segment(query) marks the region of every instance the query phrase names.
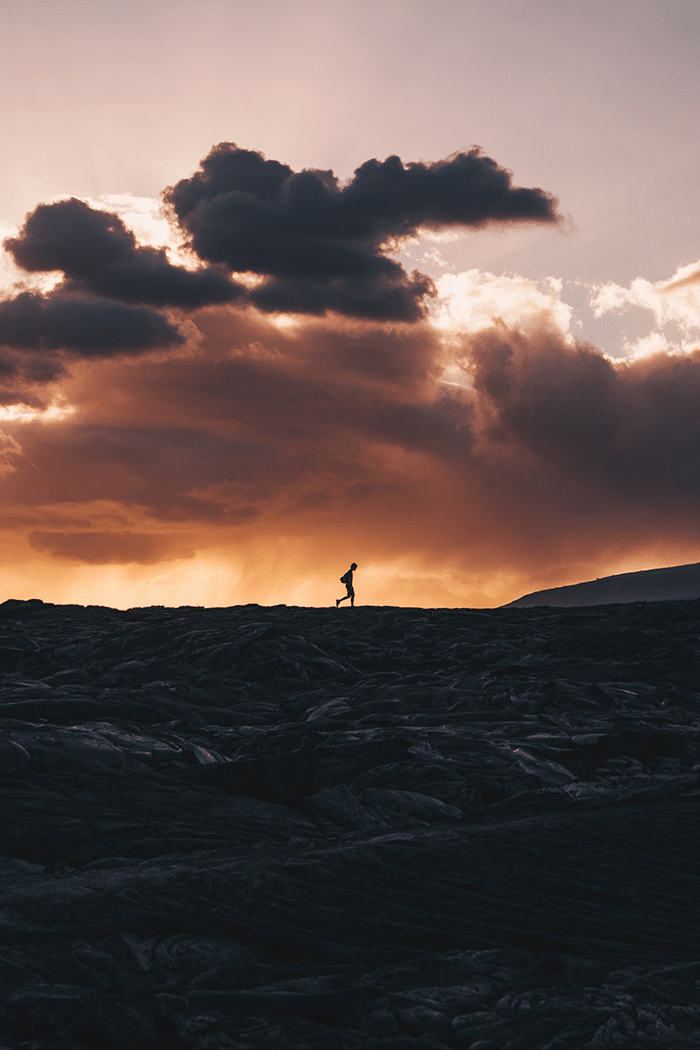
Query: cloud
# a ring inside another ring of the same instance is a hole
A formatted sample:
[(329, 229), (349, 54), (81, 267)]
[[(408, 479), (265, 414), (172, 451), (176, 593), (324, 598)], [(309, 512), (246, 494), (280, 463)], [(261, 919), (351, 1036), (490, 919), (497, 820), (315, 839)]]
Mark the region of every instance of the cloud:
[[(392, 255), (398, 243), (419, 233), (527, 220), (557, 222), (556, 203), (541, 191), (514, 188), (509, 173), (475, 150), (434, 164), (369, 161), (343, 186), (331, 172), (299, 171), (224, 143), (207, 156), (199, 172), (166, 191), (167, 204), (205, 267), (174, 266), (166, 250), (138, 242), (117, 213), (72, 200), (38, 206), (7, 245), (28, 274), (58, 266), (65, 280), (53, 289), (24, 288), (0, 302), (0, 468), (0, 539), (7, 564), (19, 566), (55, 600), (173, 602), (334, 601), (333, 583), (351, 560), (357, 561), (363, 601), (409, 604), (495, 604), (540, 587), (669, 561), (698, 560), (700, 348), (673, 354), (673, 340), (653, 332), (620, 361), (579, 340), (559, 282), (472, 270), (431, 280), (405, 271)], [(662, 319), (684, 318), (690, 332), (698, 266), (680, 268), (670, 281), (599, 288), (595, 305), (602, 312), (644, 302)], [(58, 581), (82, 581), (83, 591), (61, 590)], [(221, 286), (234, 298), (206, 298)]]
[[(206, 266), (173, 265), (166, 246), (140, 243), (121, 215), (137, 225), (142, 237), (153, 240), (157, 229), (151, 202), (119, 195), (103, 198), (114, 210), (93, 206), (93, 202), (72, 198), (37, 205), (19, 230), (4, 239), (7, 278), (13, 280), (13, 293), (0, 300), (0, 383), (0, 403), (39, 407), (38, 387), (61, 380), (70, 357), (93, 358), (183, 347), (188, 335), (166, 311), (175, 309), (193, 311), (217, 305), (253, 306), (280, 319), (332, 313), (373, 321), (419, 322), (425, 315), (425, 302), (436, 294), (432, 279), (415, 271), (410, 274), (389, 254), (402, 240), (426, 231), (521, 221), (558, 222), (555, 199), (540, 190), (512, 186), (511, 174), (477, 149), (431, 164), (403, 164), (397, 157), (363, 163), (348, 183), (342, 186), (331, 171), (293, 171), (287, 166), (226, 143), (214, 148), (195, 175), (168, 188), (163, 195), (170, 213)], [(242, 274), (239, 281), (232, 280), (231, 271)]]
[(27, 217), (17, 236), (7, 238), (3, 244), (18, 266), (30, 273), (60, 271), (65, 275), (68, 290), (82, 291), (128, 303), (189, 309), (211, 304), (235, 301), (245, 290), (215, 269), (190, 270), (170, 263), (165, 249), (146, 245), (139, 246), (133, 233), (116, 213), (93, 209), (84, 201), (72, 198), (49, 204), (40, 204)]
[[(186, 341), (176, 326), (160, 313), (143, 306), (131, 306), (105, 299), (86, 298), (57, 289), (45, 295), (33, 292), (23, 292), (13, 298), (0, 301), (0, 346), (45, 353), (66, 350), (85, 358), (97, 357), (119, 353), (142, 353), (149, 350), (181, 346)], [(55, 378), (48, 367), (48, 378)], [(34, 357), (35, 367), (39, 364)]]
[(249, 300), (263, 311), (322, 315), (331, 310), (352, 317), (416, 322), (424, 313), (424, 300), (434, 292), (430, 278), (416, 272), (410, 275), (387, 253), (402, 240), (416, 235), (419, 230), (441, 230), (452, 227), (479, 229), (491, 223), (558, 222), (556, 199), (542, 190), (511, 186), (511, 173), (476, 149), (433, 163), (403, 163), (397, 156), (362, 163), (348, 183), (341, 185), (332, 171), (305, 170), (301, 172), (230, 143), (221, 143), (202, 162), (198, 172), (165, 190), (164, 199), (198, 256), (211, 263), (228, 265), (233, 272), (257, 274), (266, 279), (249, 293)]
[(16, 466), (13, 462), (11, 457), (22, 456), (22, 449), (19, 443), (10, 435), (0, 432), (0, 477), (10, 473), (16, 470)]
[[(247, 579), (246, 590), (229, 590), (221, 601), (259, 600), (266, 594), (288, 601), (296, 579), (335, 578), (334, 560), (348, 549), (360, 566), (374, 565), (375, 600), (437, 602), (504, 601), (519, 591), (631, 566), (648, 551), (694, 550), (700, 501), (698, 398), (700, 394), (700, 351), (681, 356), (657, 353), (632, 361), (613, 361), (561, 330), (546, 303), (521, 326), (500, 321), (445, 337), (428, 320), (409, 327), (311, 318), (282, 331), (262, 316), (215, 307), (196, 315), (202, 338), (197, 354), (129, 363), (109, 358), (92, 361), (86, 375), (69, 380), (65, 394), (79, 406), (79, 419), (52, 426), (25, 425), (20, 468), (3, 480), (4, 504), (49, 517), (63, 507), (86, 525), (31, 532), (33, 549), (85, 564), (148, 564), (189, 555), (196, 546), (202, 564), (228, 564)], [(391, 596), (391, 565), (403, 582)], [(153, 547), (127, 536), (155, 536)], [(314, 583), (304, 601), (322, 593)], [(95, 518), (94, 506), (114, 504)]]
[(663, 289), (666, 293), (675, 292), (683, 288), (688, 288), (696, 285), (700, 285), (700, 261), (686, 266), (679, 267), (674, 276), (667, 282), (663, 285)]
[(649, 333), (646, 337), (641, 337), (633, 341), (625, 340), (623, 344), (623, 349), (627, 358), (635, 358), (651, 356), (661, 353), (672, 353), (674, 348), (665, 335), (657, 331)]
[(700, 388), (700, 350), (684, 356), (657, 353), (629, 362), (612, 362), (592, 347), (581, 344), (566, 346), (557, 331), (545, 328), (531, 338), (500, 326), (474, 337), (467, 350), (467, 365), (473, 377), (480, 418), (480, 454), (509, 455), (511, 467), (533, 470), (551, 511), (557, 490), (565, 500), (580, 492), (595, 510), (618, 503), (633, 515), (642, 507), (647, 521), (657, 513), (661, 519), (673, 506), (685, 520), (690, 505), (700, 511), (700, 462), (695, 452), (700, 441), (700, 421), (696, 409)]
[(438, 296), (431, 312), (431, 321), (446, 334), (453, 332), (473, 332), (492, 327), (496, 318), (511, 329), (523, 329), (534, 322), (540, 326), (545, 318), (568, 338), (574, 309), (561, 300), (562, 282), (551, 277), (538, 282), (519, 276), (502, 274), (498, 275), (477, 268), (457, 274), (450, 273), (438, 278), (436, 284)]
[[(596, 317), (611, 312), (621, 312), (632, 307), (639, 307), (652, 311), (656, 326), (661, 328), (671, 323), (677, 323), (687, 340), (700, 330), (700, 262), (678, 267), (675, 274), (669, 279), (653, 282), (641, 277), (635, 278), (627, 288), (612, 282), (594, 288), (590, 303)], [(682, 342), (680, 349), (687, 349), (688, 345)]]
[(56, 532), (34, 531), (28, 537), (30, 545), (37, 550), (48, 553), (53, 557), (91, 565), (130, 564), (152, 565), (168, 560), (194, 556), (195, 551), (193, 547), (183, 550), (182, 544), (174, 547), (172, 536), (153, 533), (81, 532)]

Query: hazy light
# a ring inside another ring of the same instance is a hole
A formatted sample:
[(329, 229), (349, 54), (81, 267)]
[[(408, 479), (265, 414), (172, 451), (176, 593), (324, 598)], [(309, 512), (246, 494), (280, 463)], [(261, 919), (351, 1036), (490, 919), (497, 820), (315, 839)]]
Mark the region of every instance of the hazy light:
[(476, 268), (465, 272), (444, 274), (436, 280), (438, 298), (431, 311), (431, 321), (441, 332), (477, 331), (491, 327), (496, 320), (501, 320), (510, 328), (521, 328), (535, 320), (545, 319), (560, 330), (565, 339), (570, 338), (569, 332), (574, 309), (561, 300), (562, 280), (551, 277), (538, 281), (519, 276), (496, 275)]
[(272, 324), (281, 329), (291, 328), (299, 324), (299, 319), (295, 316), (284, 314), (277, 315), (273, 315), (270, 319)]
[(76, 407), (69, 405), (61, 405), (54, 403), (44, 409), (36, 409), (25, 405), (17, 404), (0, 407), (0, 421), (21, 423), (39, 420), (40, 421), (53, 422), (60, 421), (76, 413)]

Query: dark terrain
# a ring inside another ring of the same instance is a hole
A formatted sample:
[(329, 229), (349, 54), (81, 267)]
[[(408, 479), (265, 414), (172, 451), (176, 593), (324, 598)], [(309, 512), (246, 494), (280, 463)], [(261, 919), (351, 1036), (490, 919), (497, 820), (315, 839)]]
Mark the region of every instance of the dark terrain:
[(637, 602), (687, 600), (700, 598), (700, 563), (690, 564), (618, 574), (580, 583), (533, 592), (507, 604), (506, 608), (530, 608), (539, 606), (572, 607), (586, 607), (604, 604)]
[(700, 1044), (700, 600), (600, 606), (594, 609), (435, 610), (379, 608), (109, 609), (10, 601), (0, 606), (1, 907), (0, 1049), (224, 1050), (228, 1048), (468, 1048), (475, 1050), (581, 1050), (585, 1048), (697, 1048)]

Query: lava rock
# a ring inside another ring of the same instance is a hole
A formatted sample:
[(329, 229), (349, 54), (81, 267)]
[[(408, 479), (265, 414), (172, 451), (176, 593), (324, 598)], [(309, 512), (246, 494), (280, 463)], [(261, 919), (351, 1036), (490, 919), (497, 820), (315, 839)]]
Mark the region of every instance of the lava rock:
[(586, 1050), (602, 1046), (688, 1048), (700, 1043), (700, 906), (697, 893), (697, 801), (700, 784), (700, 601), (666, 601), (567, 609), (434, 610), (355, 607), (349, 616), (330, 608), (110, 609), (13, 601), (0, 605), (0, 928), (0, 1022), (3, 1050), (214, 1048), (470, 1048), (474, 1050)]

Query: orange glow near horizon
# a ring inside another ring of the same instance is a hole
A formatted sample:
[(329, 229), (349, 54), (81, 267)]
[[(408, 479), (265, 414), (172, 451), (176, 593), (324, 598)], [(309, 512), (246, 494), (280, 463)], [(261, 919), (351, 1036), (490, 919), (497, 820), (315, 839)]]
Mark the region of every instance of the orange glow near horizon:
[[(523, 313), (521, 325), (489, 320), (483, 305), (503, 281), (484, 292), (484, 275), (465, 275), (460, 289), (481, 302), (477, 331), (431, 324), (385, 325), (312, 317), (283, 328), (254, 312), (210, 307), (194, 316), (194, 342), (176, 353), (75, 363), (57, 385), (63, 408), (3, 419), (0, 429), (0, 547), (3, 563), (0, 597), (117, 607), (242, 604), (331, 606), (343, 592), (337, 578), (356, 560), (358, 605), (494, 608), (527, 593), (613, 574), (700, 560), (694, 498), (684, 479), (695, 469), (696, 405), (689, 393), (700, 384), (700, 352), (653, 355), (616, 363), (573, 339), (555, 287), (544, 296), (530, 282), (510, 283), (507, 294)], [(669, 447), (658, 446), (660, 428)]]
[[(38, 598), (49, 603), (105, 606), (120, 609), (155, 606), (175, 607), (184, 606), (223, 607), (248, 604), (329, 607), (344, 593), (343, 584), (334, 582), (347, 567), (339, 558), (322, 570), (304, 572), (304, 557), (288, 561), (283, 552), (274, 560), (264, 555), (246, 565), (222, 555), (162, 562), (146, 567), (139, 565), (82, 566), (54, 560), (34, 559), (15, 563), (4, 571), (0, 592), (0, 600)], [(697, 552), (678, 551), (666, 562), (661, 554), (625, 559), (605, 565), (582, 565), (578, 574), (559, 568), (528, 577), (515, 572), (460, 575), (455, 571), (410, 564), (409, 558), (392, 563), (367, 562), (360, 564), (355, 578), (356, 606), (447, 608), (495, 608), (527, 593), (551, 587), (564, 586), (600, 577), (698, 560)]]

